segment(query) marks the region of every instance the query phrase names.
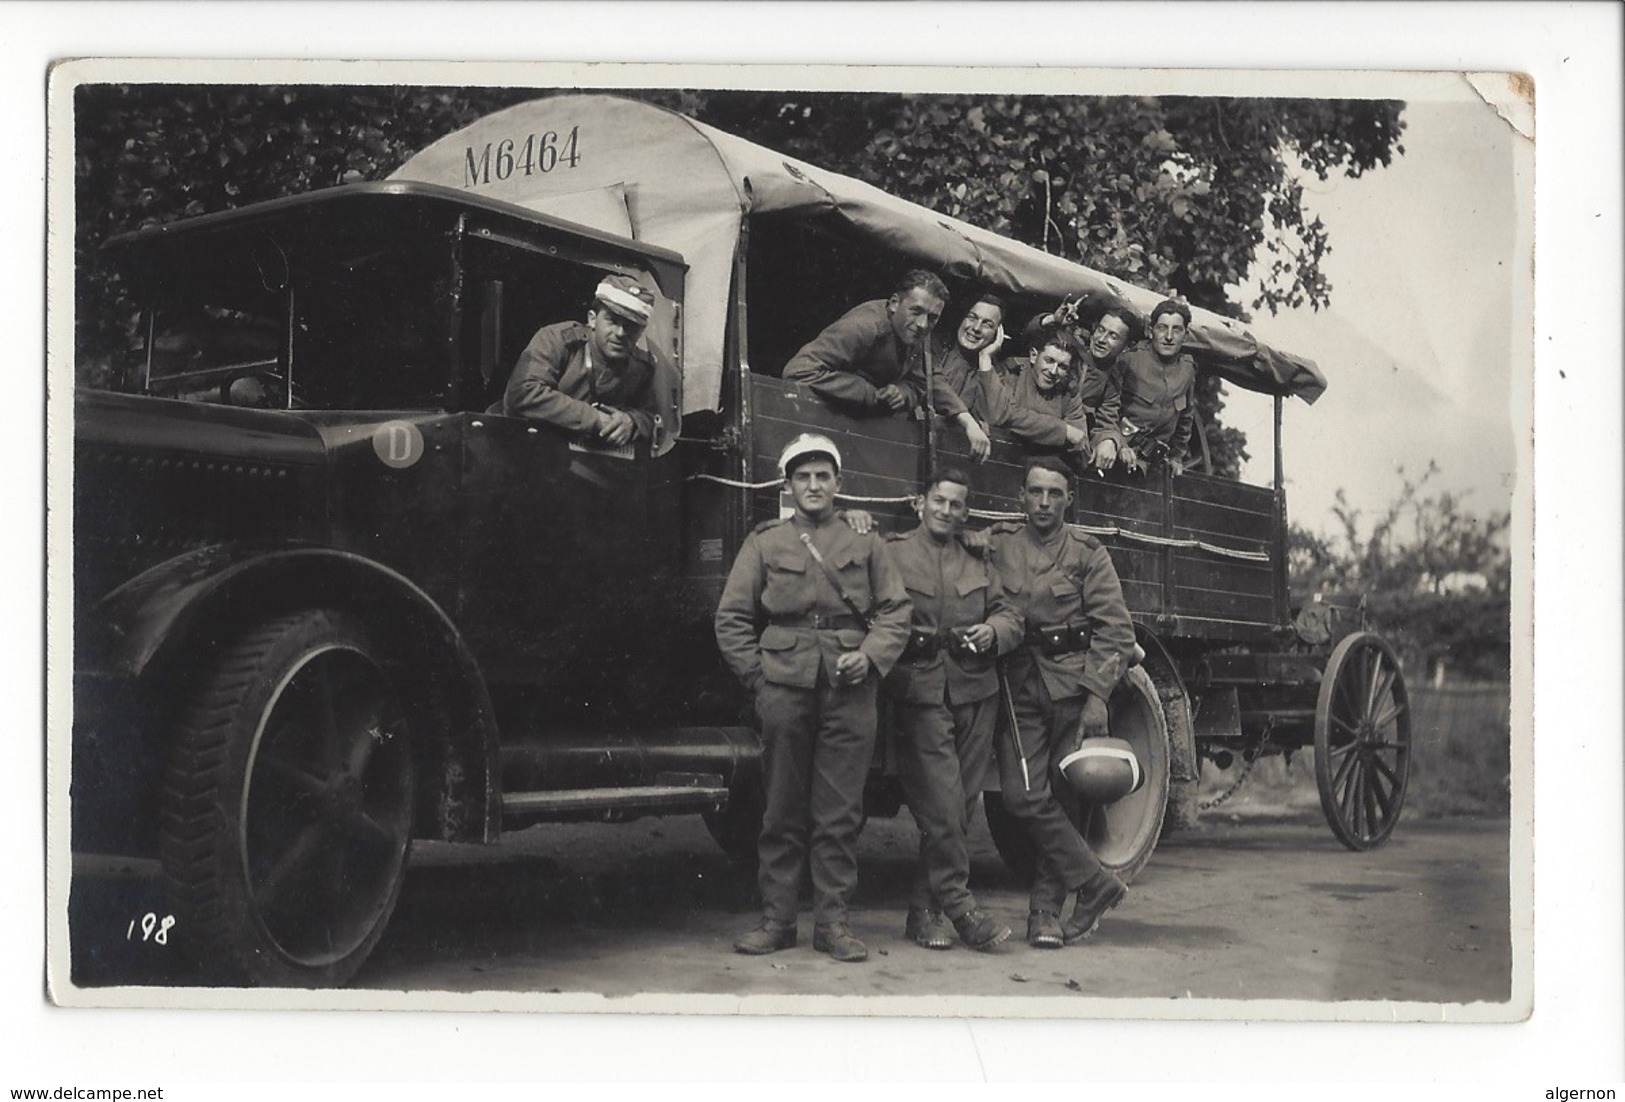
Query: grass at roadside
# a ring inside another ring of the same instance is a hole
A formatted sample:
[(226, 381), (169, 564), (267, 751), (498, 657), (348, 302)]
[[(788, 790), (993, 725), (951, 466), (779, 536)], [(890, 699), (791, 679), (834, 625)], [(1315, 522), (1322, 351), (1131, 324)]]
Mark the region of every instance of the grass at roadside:
[[(1403, 815), (1427, 818), (1508, 814), (1509, 808), (1510, 739), (1508, 698), (1505, 685), (1412, 689), (1412, 766)], [(1222, 804), (1203, 813), (1210, 816), (1275, 814), (1319, 810), (1312, 747), (1295, 753), (1290, 762), (1276, 755), (1257, 762), (1245, 782)], [(1238, 762), (1222, 772), (1206, 761), (1203, 766), (1201, 800), (1212, 800), (1233, 784), (1243, 766)]]

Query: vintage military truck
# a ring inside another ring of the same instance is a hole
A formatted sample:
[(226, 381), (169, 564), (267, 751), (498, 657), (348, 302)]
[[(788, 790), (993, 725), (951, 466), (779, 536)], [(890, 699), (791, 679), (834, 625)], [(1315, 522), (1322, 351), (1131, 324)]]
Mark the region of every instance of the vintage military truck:
[[(959, 430), (925, 420), (846, 418), (776, 376), (795, 349), (854, 301), (883, 295), (902, 267), (934, 267), (957, 293), (992, 286), (1028, 313), (1080, 294), (1087, 310), (1122, 302), (1143, 311), (1157, 296), (646, 104), (608, 96), (569, 94), (501, 111), (427, 148), (385, 182), (356, 184), (137, 231), (106, 242), (142, 303), (141, 344), (104, 387), (75, 393), (72, 839), (74, 850), (160, 856), (179, 942), (216, 982), (341, 984), (360, 967), (386, 927), (415, 837), (483, 842), (534, 822), (699, 812), (726, 850), (748, 858), (760, 816), (759, 745), (745, 702), (717, 658), (709, 620), (735, 550), (751, 526), (783, 509), (773, 462), (788, 437), (810, 426), (837, 436), (847, 460), (845, 495), (890, 525), (913, 523), (907, 499), (933, 460), (967, 452)], [(1113, 732), (1134, 742), (1150, 779), (1137, 794), (1076, 816), (1108, 864), (1129, 876), (1144, 866), (1166, 821), (1193, 816), (1198, 756), (1314, 747), (1328, 820), (1352, 848), (1380, 844), (1399, 816), (1410, 759), (1405, 689), (1394, 655), (1378, 637), (1329, 624), (1317, 607), (1295, 627), (1287, 596), (1279, 422), (1285, 396), (1316, 397), (1325, 384), (1314, 365), (1265, 347), (1234, 323), (1199, 311), (1190, 344), (1206, 368), (1276, 401), (1276, 483), (1262, 488), (1198, 473), (1080, 482), (1075, 520), (1111, 547), (1147, 658), (1112, 699)], [(602, 272), (633, 275), (658, 298), (646, 342), (657, 363), (662, 429), (637, 451), (590, 445), (545, 425), (488, 412), (526, 340), (542, 324), (582, 316)], [(1023, 452), (1003, 439), (978, 473), (972, 504), (983, 521), (1012, 514)], [(871, 814), (896, 813), (900, 800), (883, 739), (867, 796)], [(1002, 855), (1019, 869), (1032, 857), (992, 792), (987, 817)]]

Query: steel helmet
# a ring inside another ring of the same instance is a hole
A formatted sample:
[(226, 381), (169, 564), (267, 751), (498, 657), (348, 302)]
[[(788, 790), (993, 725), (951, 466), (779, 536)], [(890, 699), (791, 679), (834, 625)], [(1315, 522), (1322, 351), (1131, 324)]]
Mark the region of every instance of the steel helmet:
[(1119, 738), (1101, 737), (1085, 739), (1077, 749), (1063, 757), (1058, 767), (1072, 788), (1082, 797), (1094, 803), (1109, 803), (1135, 792), (1144, 782), (1145, 774), (1137, 757), (1129, 743)]

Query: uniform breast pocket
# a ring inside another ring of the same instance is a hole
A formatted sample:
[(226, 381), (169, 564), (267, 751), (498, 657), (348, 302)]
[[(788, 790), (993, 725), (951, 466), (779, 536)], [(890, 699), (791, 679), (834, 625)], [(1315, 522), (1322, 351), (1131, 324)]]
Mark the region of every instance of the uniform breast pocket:
[(970, 599), (979, 591), (985, 591), (982, 595), (985, 599), (985, 592), (990, 584), (985, 576), (971, 576), (959, 580), (956, 586), (957, 595), (965, 602), (974, 604), (979, 603)]
[(790, 552), (779, 552), (766, 558), (763, 598), (764, 605), (771, 612), (804, 611), (811, 597), (807, 574), (808, 565), (805, 556)]
[(794, 552), (781, 552), (768, 558), (766, 564), (768, 577), (785, 576), (792, 581), (803, 577), (808, 569), (805, 557)]
[(830, 559), (843, 585), (854, 598), (860, 598), (868, 594), (868, 571), (866, 558), (858, 553), (851, 551), (842, 551)]

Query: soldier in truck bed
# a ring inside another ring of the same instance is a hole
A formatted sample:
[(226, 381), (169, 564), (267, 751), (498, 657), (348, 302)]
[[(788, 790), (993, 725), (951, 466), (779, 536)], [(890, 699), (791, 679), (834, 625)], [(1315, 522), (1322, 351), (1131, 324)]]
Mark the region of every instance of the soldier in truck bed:
[(490, 412), (538, 419), (618, 447), (637, 441), (653, 442), (659, 419), (653, 382), (655, 369), (650, 355), (639, 345), (655, 301), (653, 293), (626, 275), (606, 275), (597, 286), (586, 323), (564, 322), (545, 326), (536, 333), (521, 354), (501, 400)]
[(996, 294), (982, 293), (972, 304), (954, 331), (944, 337), (940, 332), (932, 336), (931, 352), (933, 356), (932, 404), (936, 414), (959, 425), (965, 434), (972, 458), (977, 462), (987, 460), (991, 450), (991, 441), (987, 433), (988, 414), (981, 366), (991, 366), (991, 355), (1001, 334), (1006, 303)]
[(868, 301), (851, 309), (803, 347), (787, 362), (782, 375), (787, 381), (802, 383), (830, 405), (860, 416), (883, 416), (911, 411), (925, 401), (924, 357), (926, 342), (945, 308), (949, 295), (945, 284), (933, 273), (917, 269), (906, 272), (889, 299)]
[[(1031, 891), (1027, 937), (1034, 948), (1055, 948), (1083, 940), (1126, 894), (1126, 886), (1101, 864), (1067, 816), (1053, 791), (1056, 764), (1084, 738), (1107, 735), (1107, 699), (1128, 667), (1135, 645), (1134, 630), (1109, 553), (1096, 539), (1068, 528), (1063, 515), (1072, 498), (1068, 468), (1057, 456), (1036, 456), (1027, 462), (1021, 498), (1027, 521), (994, 525), (990, 546), (993, 566), (1025, 618), (1024, 643), (1003, 659), (1017, 729), (995, 743), (1004, 806), (1028, 829), (1038, 860)], [(1074, 909), (1063, 925), (1061, 916), (1067, 893), (1075, 896)]]
[(810, 865), (814, 893), (814, 949), (846, 963), (867, 959), (867, 947), (849, 930), (848, 904), (857, 879), (856, 844), (862, 821), (864, 784), (876, 738), (878, 685), (896, 661), (908, 638), (911, 602), (878, 534), (860, 535), (834, 515), (842, 462), (835, 444), (824, 436), (803, 433), (783, 449), (779, 465), (795, 508), (791, 517), (759, 525), (744, 541), (730, 571), (713, 622), (721, 657), (754, 697), (764, 743), (765, 807), (758, 851), (763, 920), (734, 943), (737, 952), (760, 956), (796, 945), (800, 883)]
[(1189, 307), (1171, 298), (1158, 304), (1151, 313), (1148, 343), (1128, 350), (1121, 357), (1123, 368), (1120, 431), (1127, 444), (1121, 450), (1121, 462), (1130, 469), (1139, 469), (1144, 453), (1166, 447), (1168, 467), (1175, 476), (1183, 472), (1183, 462), (1194, 426), (1196, 369), (1193, 358), (1182, 351), (1192, 317)]
[(1089, 441), (1089, 417), (1080, 394), (1076, 363), (1082, 354), (1068, 333), (1053, 331), (1031, 357), (1016, 357), (994, 366), (984, 354), (983, 381), (990, 422), (1026, 443), (1044, 448), (1086, 451)]
[(1068, 301), (1054, 312), (1035, 316), (1023, 330), (1023, 344), (1036, 350), (1042, 347), (1053, 333), (1069, 331), (1078, 350), (1075, 363), (1078, 397), (1088, 416), (1094, 465), (1103, 469), (1111, 467), (1117, 460), (1124, 443), (1119, 427), (1123, 369), (1120, 356), (1139, 326), (1130, 311), (1122, 307), (1109, 307), (1100, 314), (1092, 328), (1085, 328), (1075, 303)]

